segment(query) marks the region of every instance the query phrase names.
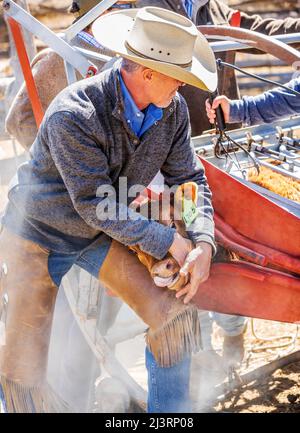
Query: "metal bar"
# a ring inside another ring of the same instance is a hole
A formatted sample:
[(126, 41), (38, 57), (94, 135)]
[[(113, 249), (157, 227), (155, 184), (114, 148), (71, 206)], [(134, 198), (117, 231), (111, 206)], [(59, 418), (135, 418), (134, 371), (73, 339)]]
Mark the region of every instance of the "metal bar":
[(285, 136), (284, 136), (280, 138), (280, 142), (281, 140), (283, 144), (294, 150), (299, 151), (300, 149), (300, 140), (296, 140), (292, 138)]
[[(289, 156), (282, 152), (275, 151), (272, 149), (266, 148), (268, 147), (257, 146), (253, 145), (254, 149), (254, 152), (260, 155), (268, 156), (273, 159), (277, 161), (280, 161), (289, 165), (300, 167), (300, 161), (297, 161), (298, 157), (297, 156), (293, 157), (289, 157)], [(279, 167), (283, 170), (285, 170), (285, 168), (283, 167)], [(259, 150), (259, 147), (263, 148)], [(291, 170), (287, 170), (288, 173)]]
[(270, 67), (285, 66), (283, 62), (279, 60), (266, 58), (266, 55), (258, 55), (260, 56), (255, 55), (255, 57), (248, 58), (247, 54), (247, 59), (243, 60), (237, 60), (235, 64), (241, 68), (249, 68), (266, 67)]
[(271, 169), (272, 170), (281, 174), (292, 178), (299, 181), (300, 177), (300, 175), (298, 174), (294, 174), (291, 172), (287, 170), (283, 169), (278, 166), (271, 164), (258, 158), (257, 159), (258, 164), (266, 167)]
[[(234, 50), (242, 50), (252, 48), (254, 47), (250, 47), (244, 43), (232, 41), (227, 40), (229, 41), (214, 42), (210, 43), (210, 45), (214, 52), (218, 52)], [(300, 33), (291, 33), (293, 34), (289, 34), (275, 35), (271, 37), (274, 38), (281, 42), (288, 44), (296, 43), (300, 43)], [(209, 40), (216, 39), (220, 39), (220, 36), (209, 36)]]
[[(254, 48), (247, 45), (239, 42), (233, 41), (221, 41), (219, 42), (210, 42), (211, 49), (215, 52), (220, 52), (230, 50), (235, 50), (252, 49)], [(300, 33), (295, 33), (287, 35), (276, 35), (272, 37), (282, 42), (287, 44), (296, 43), (300, 43)], [(93, 58), (93, 56), (96, 53), (88, 50), (82, 49), (78, 47), (78, 50), (82, 52), (86, 56)], [(211, 37), (210, 35), (209, 39), (218, 39), (221, 37)], [(283, 62), (277, 62), (283, 65)], [(94, 58), (99, 58), (97, 57), (94, 56)]]
[[(89, 66), (94, 66), (84, 57), (88, 54), (90, 56), (91, 51), (87, 50), (84, 56), (68, 45), (68, 43), (40, 22), (11, 0), (4, 0), (3, 5), (5, 13), (13, 18), (25, 28), (37, 36), (64, 59), (74, 67), (84, 76), (86, 76)], [(98, 5), (97, 5), (83, 17), (65, 31), (64, 37), (69, 41), (80, 31), (107, 9), (114, 4), (117, 0), (104, 0)], [(210, 44), (214, 52), (220, 52), (224, 51), (249, 49), (249, 46), (243, 43), (233, 41), (211, 42)], [(292, 33), (294, 34), (272, 36), (276, 39), (287, 44), (296, 43), (300, 43), (300, 33)], [(218, 39), (218, 37), (210, 36), (210, 39)]]
[[(284, 133), (294, 130), (298, 130), (300, 123), (300, 116), (298, 115), (290, 118), (276, 121), (271, 124), (263, 124), (254, 126), (250, 126), (235, 130), (229, 130), (228, 132), (233, 139), (237, 140), (241, 140), (247, 136), (247, 133), (251, 132), (254, 140), (258, 142), (260, 141), (259, 135), (261, 139), (266, 138), (270, 140), (274, 135), (274, 139), (277, 133), (277, 127), (281, 127)], [(191, 137), (193, 144), (196, 151), (200, 151), (201, 147), (207, 145), (208, 143), (212, 143), (213, 139), (219, 137), (215, 134), (207, 133), (200, 136)]]
[(87, 75), (89, 67), (94, 66), (91, 62), (84, 57), (81, 53), (71, 47), (68, 43), (58, 36), (35, 18), (29, 14), (23, 9), (17, 5), (11, 0), (4, 0), (3, 6), (5, 13), (39, 38), (76, 69), (85, 77)]
[(97, 18), (104, 12), (114, 4), (118, 0), (104, 0), (94, 7), (87, 13), (81, 18), (77, 21), (66, 30), (65, 35), (66, 40), (69, 41), (75, 37), (76, 35)]
[(77, 51), (83, 54), (84, 56), (92, 59), (99, 60), (104, 62), (108, 62), (112, 57), (105, 55), (101, 53), (97, 53), (97, 52), (82, 48), (75, 45), (72, 47)]
[(69, 85), (76, 82), (77, 80), (77, 79), (76, 75), (75, 70), (72, 65), (71, 66), (69, 62), (64, 61), (64, 66), (66, 74), (68, 85)]
[(10, 17), (7, 21), (10, 27), (19, 59), (27, 89), (35, 120), (38, 129), (43, 119), (44, 114), (41, 102), (39, 96), (32, 73), (23, 37), (20, 26), (14, 19)]

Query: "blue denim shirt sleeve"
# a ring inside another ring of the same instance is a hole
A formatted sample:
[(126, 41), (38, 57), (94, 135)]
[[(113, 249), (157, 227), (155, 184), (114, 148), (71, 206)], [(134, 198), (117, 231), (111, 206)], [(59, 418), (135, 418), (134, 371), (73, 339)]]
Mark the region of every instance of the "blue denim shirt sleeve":
[[(283, 117), (287, 117), (291, 115), (300, 114), (300, 97), (287, 90), (278, 87), (253, 97), (251, 96), (245, 96), (240, 100), (233, 100), (230, 104), (230, 123), (241, 122), (245, 125), (253, 125), (261, 123), (270, 123)], [(300, 90), (300, 77), (290, 81), (287, 86), (299, 92)]]

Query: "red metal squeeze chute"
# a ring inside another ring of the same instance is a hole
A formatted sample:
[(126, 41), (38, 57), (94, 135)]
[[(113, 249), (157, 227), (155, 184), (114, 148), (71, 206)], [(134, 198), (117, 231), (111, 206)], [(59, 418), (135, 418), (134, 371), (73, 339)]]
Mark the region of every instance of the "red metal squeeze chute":
[(242, 260), (229, 263), (213, 263), (208, 281), (200, 285), (194, 301), (199, 308), (231, 314), (235, 314), (271, 320), (295, 323), (300, 321), (300, 222), (299, 218), (218, 168), (206, 160), (202, 160), (213, 196), (213, 204), (215, 211), (216, 239), (219, 244), (237, 254)]
[[(300, 322), (300, 221), (299, 217), (241, 181), (225, 172), (207, 160), (201, 158), (213, 196), (213, 205), (215, 212), (216, 240), (219, 245), (235, 253), (239, 259), (233, 262), (221, 263), (213, 263), (208, 281), (200, 285), (194, 300), (198, 307), (223, 313), (234, 314), (285, 322)], [(249, 46), (272, 54), (290, 65), (300, 58), (298, 51), (269, 37), (244, 29), (225, 26), (201, 26), (197, 28), (207, 37), (219, 37), (245, 41)]]

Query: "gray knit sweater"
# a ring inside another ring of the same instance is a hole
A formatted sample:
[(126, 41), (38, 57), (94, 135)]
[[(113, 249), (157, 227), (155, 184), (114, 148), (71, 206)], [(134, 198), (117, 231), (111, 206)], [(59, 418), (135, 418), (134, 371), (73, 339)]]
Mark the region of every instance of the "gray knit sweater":
[[(99, 210), (104, 199), (97, 194), (97, 189), (105, 184), (113, 185), (118, 191), (119, 177), (125, 177), (129, 188), (136, 184), (147, 186), (160, 169), (168, 185), (182, 184), (187, 181), (195, 181), (199, 186), (199, 214), (190, 237), (195, 241), (204, 241), (213, 245), (214, 232), (210, 190), (207, 185), (203, 167), (195, 155), (190, 138), (190, 126), (186, 103), (180, 95), (176, 95), (169, 107), (163, 110), (163, 117), (138, 138), (128, 126), (123, 115), (123, 101), (118, 77), (119, 61), (113, 67), (92, 78), (75, 83), (64, 90), (54, 99), (46, 113), (37, 137), (30, 150), (31, 159), (19, 168), (16, 182), (9, 194), (9, 201), (3, 221), (10, 229), (50, 250), (66, 253), (79, 251), (91, 244), (102, 232), (126, 245), (139, 245), (141, 249), (159, 259), (164, 257), (172, 243), (175, 231), (154, 221), (146, 219), (127, 207), (130, 200), (125, 204), (110, 198), (112, 204), (111, 217), (118, 215), (117, 219), (103, 219), (103, 208)], [(132, 218), (124, 220), (124, 213)]]

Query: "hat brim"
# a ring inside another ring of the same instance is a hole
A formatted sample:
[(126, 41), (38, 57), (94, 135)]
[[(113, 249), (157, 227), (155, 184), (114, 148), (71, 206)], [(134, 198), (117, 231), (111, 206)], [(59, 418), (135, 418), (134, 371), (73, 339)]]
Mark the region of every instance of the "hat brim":
[(119, 55), (132, 61), (178, 80), (209, 92), (215, 91), (217, 87), (217, 69), (214, 55), (205, 37), (199, 31), (195, 44), (191, 64), (187, 67), (182, 67), (174, 64), (139, 56), (131, 51), (125, 44), (128, 33), (131, 29), (139, 9), (130, 9), (110, 13), (100, 17), (92, 24), (92, 31), (95, 38), (101, 45), (109, 49)]

